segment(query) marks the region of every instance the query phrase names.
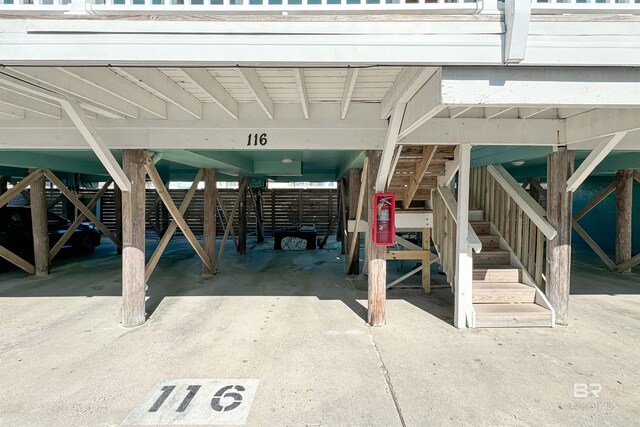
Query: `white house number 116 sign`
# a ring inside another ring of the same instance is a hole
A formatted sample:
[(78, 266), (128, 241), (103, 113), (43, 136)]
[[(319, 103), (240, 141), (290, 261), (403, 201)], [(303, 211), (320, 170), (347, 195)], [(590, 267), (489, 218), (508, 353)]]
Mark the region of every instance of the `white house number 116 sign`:
[(240, 425), (245, 424), (260, 380), (254, 379), (176, 379), (174, 380), (165, 380), (156, 385), (143, 401), (125, 420), (122, 424), (129, 425)]

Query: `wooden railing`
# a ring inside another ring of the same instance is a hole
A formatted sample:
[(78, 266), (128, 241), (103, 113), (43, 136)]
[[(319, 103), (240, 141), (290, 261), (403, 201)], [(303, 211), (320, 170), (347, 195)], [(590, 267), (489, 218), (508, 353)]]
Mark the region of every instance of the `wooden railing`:
[[(457, 202), (448, 187), (438, 187), (433, 196), (433, 229), (432, 238), (440, 259), (440, 263), (449, 283), (450, 283), (455, 290), (455, 282), (457, 251), (456, 245), (457, 231)], [(470, 255), (472, 250), (478, 253), (482, 250), (482, 244), (472, 227), (468, 223), (468, 247), (463, 249)]]
[(491, 221), (539, 288), (544, 289), (544, 267), (546, 263), (545, 249), (547, 240), (554, 239), (558, 231), (545, 219), (546, 212), (515, 180), (501, 165), (492, 165), (485, 167), (471, 169), (470, 207), (483, 210), (485, 220)]

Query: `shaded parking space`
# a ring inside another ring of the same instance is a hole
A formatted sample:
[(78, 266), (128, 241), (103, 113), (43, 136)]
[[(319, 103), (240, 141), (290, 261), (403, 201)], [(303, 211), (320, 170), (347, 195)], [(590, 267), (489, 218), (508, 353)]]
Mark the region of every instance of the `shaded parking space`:
[[(366, 279), (344, 277), (340, 251), (273, 252), (268, 244), (251, 248), (245, 257), (228, 250), (218, 275), (208, 279), (200, 277), (200, 263), (181, 238), (175, 238), (148, 284), (149, 321), (136, 329), (123, 329), (118, 323), (121, 300), (120, 259), (109, 245), (100, 246), (92, 256), (59, 261), (49, 278), (19, 277), (11, 271), (0, 274), (0, 363), (4, 366), (0, 391), (0, 422), (7, 425), (119, 425), (161, 380), (179, 378), (254, 378), (260, 381), (247, 421), (247, 425), (419, 425), (536, 424), (542, 420), (552, 424), (632, 424), (640, 414), (635, 398), (640, 390), (638, 353), (640, 322), (640, 279), (622, 277), (601, 294), (579, 291), (594, 288), (594, 280), (605, 286), (612, 274), (575, 265), (573, 273), (574, 293), (571, 302), (572, 326), (549, 329), (457, 330), (452, 325), (453, 304), (450, 289), (436, 288), (428, 298), (421, 289), (389, 290), (387, 327), (370, 329), (363, 321), (366, 304)], [(604, 387), (600, 398), (573, 398), (574, 383), (598, 383)]]

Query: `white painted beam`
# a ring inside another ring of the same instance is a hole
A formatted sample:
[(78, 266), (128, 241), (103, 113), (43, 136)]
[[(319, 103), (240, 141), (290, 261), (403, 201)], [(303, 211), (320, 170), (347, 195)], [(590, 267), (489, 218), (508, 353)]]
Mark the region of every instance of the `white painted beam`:
[(566, 143), (571, 144), (598, 138), (607, 137), (622, 132), (628, 132), (640, 130), (640, 109), (601, 109), (593, 110), (567, 118), (566, 121), (566, 128), (567, 132)]
[(376, 178), (375, 189), (378, 192), (382, 192), (386, 190), (389, 175), (392, 173), (391, 168), (393, 162), (396, 145), (398, 138), (398, 134), (405, 112), (406, 104), (397, 104), (394, 109), (390, 118), (384, 143), (382, 156), (380, 162), (379, 170)]
[(405, 67), (397, 77), (390, 89), (386, 93), (381, 103), (381, 119), (388, 119), (394, 106), (398, 103), (407, 103), (438, 69), (435, 67)]
[(508, 64), (516, 64), (521, 62), (525, 59), (529, 32), (529, 26), (531, 15), (531, 2), (518, 0), (505, 0), (504, 9), (505, 34), (504, 49), (504, 62)]
[(407, 104), (399, 135), (400, 140), (405, 137), (434, 116), (445, 107), (442, 102), (442, 86), (441, 78), (442, 72), (439, 68), (410, 100)]
[(238, 103), (215, 78), (206, 68), (184, 68), (183, 70), (187, 76), (191, 78), (202, 90), (209, 94), (222, 109), (234, 119), (238, 119)]
[(454, 325), (458, 328), (472, 327), (472, 315), (473, 311), (472, 304), (473, 264), (471, 250), (469, 246), (469, 231), (470, 227), (468, 223), (469, 207), (470, 175), (470, 156), (471, 146), (467, 144), (460, 144), (458, 148), (457, 158), (459, 162), (459, 169), (457, 209), (456, 217), (457, 219), (456, 246), (455, 283)]
[(341, 112), (340, 117), (343, 121), (345, 119), (351, 100), (352, 95), (356, 84), (359, 71), (357, 68), (350, 68), (347, 72), (347, 76), (345, 82), (341, 102)]
[(293, 70), (299, 95), (303, 113), (305, 119), (309, 120), (309, 104), (305, 77), (303, 69), (296, 68)]
[(61, 103), (62, 107), (74, 123), (79, 131), (87, 142), (121, 191), (131, 192), (131, 182), (98, 133), (76, 100), (69, 98)]
[(567, 181), (567, 192), (575, 192), (582, 183), (598, 165), (615, 147), (622, 139), (626, 136), (627, 132), (621, 132), (615, 134), (609, 139), (601, 142), (587, 157), (570, 177)]
[(195, 118), (202, 119), (202, 103), (159, 70), (154, 68), (138, 68), (129, 67), (125, 68), (113, 68), (119, 75), (126, 76), (133, 80), (141, 83), (145, 86), (156, 92)]
[(128, 102), (120, 98), (61, 70), (57, 68), (31, 67), (7, 67), (6, 70), (16, 76), (34, 82), (38, 85), (44, 85), (44, 87), (58, 93), (63, 96), (81, 100), (86, 103), (96, 105), (105, 109), (130, 118), (137, 118), (139, 115), (139, 108)]
[(443, 145), (453, 145), (461, 143), (469, 143), (473, 145), (518, 145), (551, 146), (557, 145), (558, 141), (562, 144), (566, 142), (565, 121), (554, 119), (524, 120), (518, 119), (483, 119), (469, 118), (459, 119), (433, 118), (399, 141), (404, 145), (428, 145), (432, 144)]
[(11, 106), (36, 113), (44, 116), (56, 119), (61, 119), (61, 109), (48, 103), (43, 102), (27, 96), (21, 95), (15, 92), (0, 87), (0, 104), (4, 104), (6, 106)]
[(244, 69), (239, 69), (239, 75), (253, 94), (256, 100), (270, 120), (274, 118), (274, 109), (273, 102), (257, 73), (254, 69), (242, 68)]
[(59, 67), (58, 70), (71, 75), (96, 88), (102, 90), (111, 94), (142, 109), (159, 118), (167, 119), (167, 106), (165, 101), (150, 93), (139, 86), (108, 68), (104, 67), (81, 67), (63, 68)]

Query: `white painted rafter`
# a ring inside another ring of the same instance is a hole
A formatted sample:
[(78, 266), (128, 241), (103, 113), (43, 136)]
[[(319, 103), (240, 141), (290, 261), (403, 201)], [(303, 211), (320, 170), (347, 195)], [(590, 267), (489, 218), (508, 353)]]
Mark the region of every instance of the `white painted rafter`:
[(134, 118), (139, 117), (139, 108), (130, 103), (74, 76), (55, 68), (31, 67), (7, 67), (6, 70), (15, 76), (34, 82), (39, 85), (58, 93), (63, 96), (85, 101), (85, 103), (98, 106), (103, 110), (114, 112), (118, 115)]
[(53, 106), (48, 103), (43, 102), (30, 97), (25, 96), (1, 87), (0, 85), (0, 104), (11, 106), (52, 118), (59, 119), (61, 118), (61, 111), (60, 107)]
[(627, 132), (620, 132), (613, 135), (611, 138), (601, 142), (587, 157), (567, 181), (567, 192), (574, 192), (598, 165), (615, 147), (627, 134)]
[(496, 108), (490, 108), (486, 107), (485, 110), (485, 118), (488, 119), (493, 119), (502, 115), (514, 109), (514, 107)]
[(25, 119), (25, 112), (24, 110), (13, 105), (8, 105), (0, 103), (0, 118), (19, 119)]
[(102, 90), (158, 117), (158, 118), (167, 119), (167, 109), (166, 102), (155, 96), (134, 83), (111, 70), (105, 67), (74, 67), (66, 68), (58, 67), (57, 70), (69, 74), (98, 89)]
[(375, 191), (382, 192), (386, 190), (387, 183), (390, 182), (389, 175), (393, 173), (391, 169), (393, 162), (400, 129), (405, 114), (406, 104), (397, 104), (394, 108), (390, 117), (385, 139), (379, 168), (375, 184)]
[(394, 106), (398, 103), (407, 103), (438, 69), (434, 67), (405, 67), (397, 77), (390, 89), (386, 93), (381, 103), (381, 119), (388, 119)]
[(131, 182), (105, 143), (76, 100), (68, 98), (60, 102), (62, 107), (73, 122), (86, 141), (115, 182), (122, 191), (131, 192)]
[(239, 70), (239, 75), (246, 85), (248, 89), (252, 92), (256, 100), (270, 120), (274, 118), (274, 109), (273, 102), (262, 82), (255, 69), (243, 68)]
[(159, 70), (154, 68), (142, 68), (128, 67), (126, 68), (113, 68), (117, 73), (130, 79), (137, 82), (141, 82), (144, 86), (148, 87), (186, 112), (198, 119), (202, 119), (202, 103)]
[(519, 108), (518, 114), (521, 119), (529, 119), (551, 109), (553, 107), (545, 107), (543, 108)]
[(399, 139), (404, 138), (423, 124), (433, 117), (445, 107), (442, 102), (442, 89), (441, 78), (442, 72), (439, 68), (407, 103), (399, 134)]
[(207, 69), (201, 68), (184, 68), (182, 71), (195, 82), (194, 83), (211, 96), (222, 109), (234, 119), (238, 119), (238, 103), (215, 78)]
[(308, 120), (309, 118), (309, 102), (308, 97), (305, 77), (304, 70), (297, 68), (293, 70), (296, 83), (297, 87), (303, 112), (304, 118)]
[(345, 82), (341, 102), (341, 110), (340, 119), (344, 120), (348, 111), (354, 89), (356, 84), (359, 71), (357, 68), (350, 68), (347, 72), (347, 76)]

